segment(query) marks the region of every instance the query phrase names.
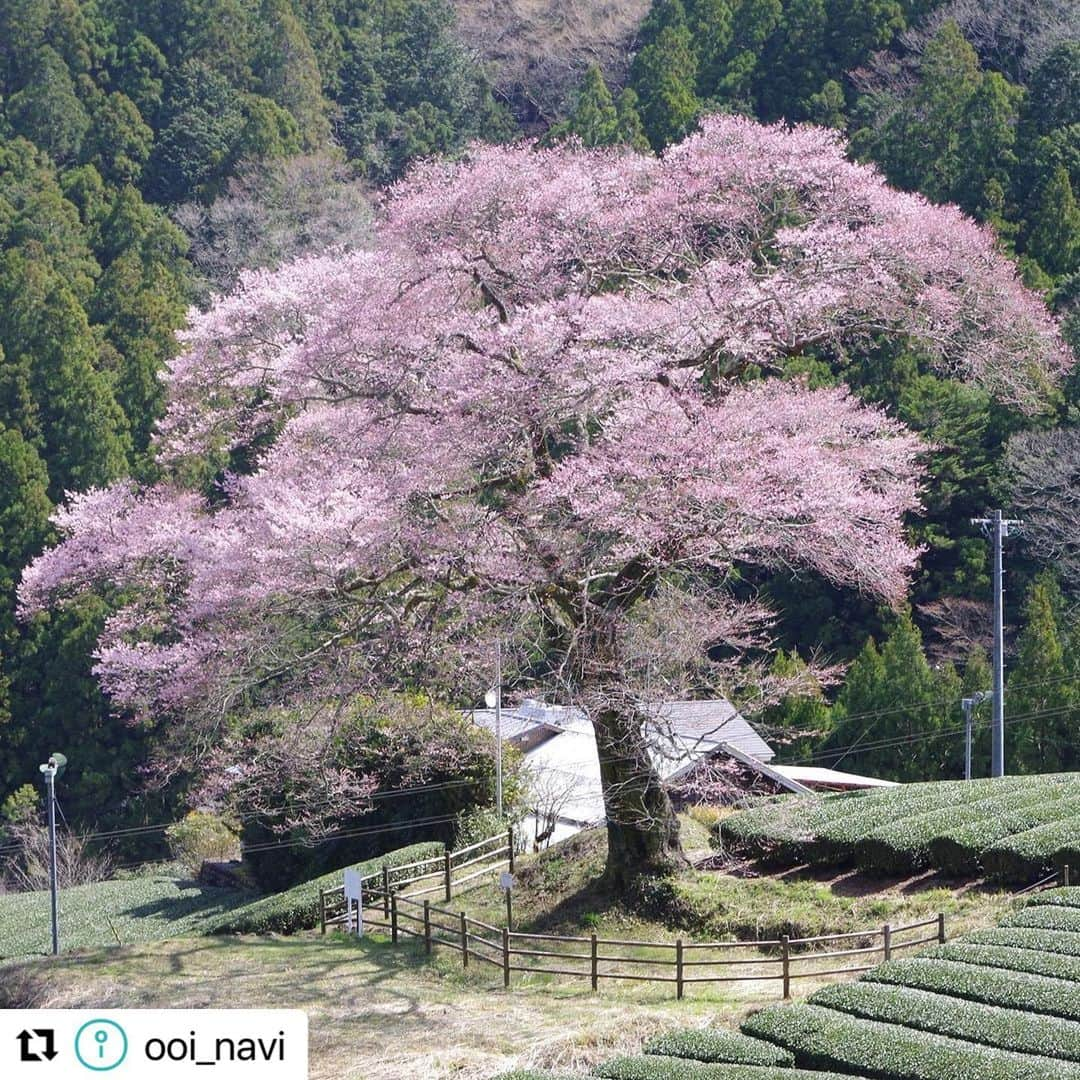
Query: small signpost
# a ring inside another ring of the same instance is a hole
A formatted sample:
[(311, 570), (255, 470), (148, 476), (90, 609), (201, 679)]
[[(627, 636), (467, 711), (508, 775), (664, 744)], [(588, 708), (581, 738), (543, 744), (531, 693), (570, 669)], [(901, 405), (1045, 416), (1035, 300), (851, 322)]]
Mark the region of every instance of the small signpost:
[(500, 887), (504, 890), (506, 901), (507, 923), (507, 927), (512, 930), (512, 892), (515, 882), (513, 874), (504, 870), (500, 875), (499, 881)]
[(353, 869), (345, 869), (344, 874), (344, 893), (347, 911), (349, 915), (347, 922), (351, 929), (352, 923), (352, 913), (355, 905), (355, 933), (359, 936), (363, 937), (362, 900), (362, 881), (360, 873)]

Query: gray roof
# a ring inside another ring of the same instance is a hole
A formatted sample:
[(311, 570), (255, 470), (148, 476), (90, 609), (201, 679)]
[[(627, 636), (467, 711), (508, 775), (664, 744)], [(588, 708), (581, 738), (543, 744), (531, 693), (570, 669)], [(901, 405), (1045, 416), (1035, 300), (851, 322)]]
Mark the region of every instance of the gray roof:
[[(726, 698), (664, 702), (655, 708), (655, 728), (662, 739), (672, 738), (688, 751), (706, 753), (719, 743), (726, 743), (759, 761), (770, 762), (775, 755), (772, 749)], [(501, 718), (502, 737), (512, 741), (539, 730), (553, 734), (569, 728), (578, 730), (587, 719), (582, 711), (573, 707), (554, 705), (526, 698), (520, 705), (503, 707)], [(495, 711), (485, 708), (470, 711), (477, 724), (492, 732), (495, 728)]]
[(734, 747), (759, 761), (770, 762), (776, 754), (729, 701), (723, 698), (705, 700), (691, 700), (666, 702), (656, 708), (657, 726), (662, 732), (669, 733), (688, 747), (698, 745), (703, 751), (721, 742)]

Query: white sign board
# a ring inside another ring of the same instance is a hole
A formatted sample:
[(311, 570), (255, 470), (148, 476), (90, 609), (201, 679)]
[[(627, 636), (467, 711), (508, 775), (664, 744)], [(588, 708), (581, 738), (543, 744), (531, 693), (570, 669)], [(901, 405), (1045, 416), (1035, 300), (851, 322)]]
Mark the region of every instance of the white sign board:
[(347, 901), (353, 901), (360, 902), (362, 898), (362, 889), (360, 873), (356, 870), (347, 868), (344, 872), (344, 894)]
[(512, 889), (515, 883), (513, 874), (509, 872), (501, 872), (499, 881), (501, 889), (508, 891)]
[[(363, 936), (362, 903), (362, 881), (360, 873), (356, 870), (346, 869), (344, 873), (344, 892), (347, 910), (349, 914), (348, 924), (350, 929), (355, 925), (355, 933), (359, 936)], [(355, 924), (353, 921), (352, 914), (355, 909)]]

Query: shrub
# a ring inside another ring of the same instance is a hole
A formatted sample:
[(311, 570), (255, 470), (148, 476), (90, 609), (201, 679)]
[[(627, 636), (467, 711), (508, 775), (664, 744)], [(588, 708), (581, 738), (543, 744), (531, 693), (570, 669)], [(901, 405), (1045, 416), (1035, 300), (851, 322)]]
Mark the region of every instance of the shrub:
[[(785, 1066), (762, 1066), (735, 1064), (707, 1064), (676, 1057), (647, 1056), (619, 1057), (595, 1067), (590, 1075), (608, 1080), (841, 1080), (833, 1074), (811, 1073)], [(853, 1080), (850, 1076), (844, 1080)]]
[(476, 806), (462, 811), (457, 815), (454, 825), (454, 849), (461, 849), (491, 838), (499, 834), (506, 836), (509, 828), (508, 822), (499, 816), (493, 807)]
[(964, 1000), (921, 990), (881, 983), (863, 982), (829, 987), (809, 998), (811, 1003), (867, 1019), (961, 1039), (965, 1041), (1033, 1055), (1080, 1061), (1080, 1026), (1071, 1021)]
[(1080, 810), (1076, 815), (1008, 836), (989, 847), (982, 853), (981, 862), (989, 877), (1009, 883), (1022, 883), (1041, 876), (1053, 867), (1068, 863), (1074, 865), (1080, 864)]
[[(985, 816), (952, 833), (931, 840), (929, 856), (931, 865), (945, 873), (961, 875), (976, 873), (982, 864), (982, 853), (999, 842), (1019, 833), (1024, 833), (1036, 827), (1080, 814), (1080, 797), (1069, 794), (1071, 789), (1067, 784), (1061, 783), (1050, 788), (1050, 795), (1031, 802), (1026, 800), (1024, 791), (1019, 792), (1020, 805), (999, 814)], [(1075, 773), (1066, 777), (1054, 779), (1075, 780)]]
[(172, 857), (195, 876), (205, 861), (224, 861), (240, 858), (240, 846), (238, 833), (233, 825), (218, 815), (201, 811), (192, 811), (164, 832)]
[[(1020, 806), (1043, 805), (1063, 786), (1059, 777), (1036, 777), (1021, 786), (986, 792), (981, 797), (899, 819), (872, 831), (856, 844), (856, 860), (861, 869), (879, 873), (899, 873), (921, 868), (930, 862), (931, 846), (936, 839), (964, 832), (968, 827), (997, 819), (1003, 814)], [(987, 845), (981, 843), (976, 853)]]
[(797, 1004), (769, 1008), (750, 1017), (743, 1023), (744, 1032), (773, 1041), (793, 1051), (799, 1065), (808, 1068), (834, 1068), (901, 1080), (1072, 1080), (1080, 1075), (1080, 1068), (1067, 1063), (966, 1043), (948, 1037), (858, 1018), (818, 1006)]
[(862, 977), (865, 981), (886, 982), (1013, 1009), (1018, 1009), (1080, 1021), (1080, 985), (1063, 980), (1013, 971), (1003, 971), (949, 960), (916, 957), (883, 963)]
[(1009, 971), (1017, 971), (1080, 982), (1080, 956), (1062, 955), (1050, 952), (1046, 953), (1026, 948), (972, 944), (962, 941), (931, 948), (920, 955), (924, 957), (944, 959)]
[(588, 1080), (583, 1074), (556, 1073), (543, 1070), (523, 1069), (499, 1074), (492, 1080)]
[(1025, 908), (1005, 918), (1000, 925), (1004, 927), (1026, 927), (1069, 932), (1074, 933), (1080, 932), (1080, 909), (1061, 906), (1044, 905), (1045, 906)]
[(725, 1029), (708, 1028), (684, 1030), (666, 1033), (655, 1037), (645, 1044), (643, 1050), (645, 1054), (691, 1059), (702, 1062), (762, 1065), (794, 1065), (794, 1060), (791, 1054), (771, 1044)]
[(1080, 908), (1080, 887), (1072, 886), (1051, 889), (1044, 892), (1034, 894), (1028, 901), (1027, 906), (1032, 907), (1047, 905)]
[[(319, 924), (319, 890), (341, 886), (344, 867), (277, 894), (262, 898), (236, 910), (215, 927), (214, 933), (272, 933), (290, 934), (301, 930), (313, 928)], [(379, 874), (383, 865), (392, 868), (439, 855), (444, 851), (443, 845), (432, 841), (408, 846), (369, 860), (356, 866), (362, 876)]]
[(1025, 927), (1001, 927), (972, 931), (963, 938), (965, 944), (972, 944), (998, 946), (1009, 946), (1019, 949), (1034, 950), (1072, 956), (1080, 956), (1080, 933)]

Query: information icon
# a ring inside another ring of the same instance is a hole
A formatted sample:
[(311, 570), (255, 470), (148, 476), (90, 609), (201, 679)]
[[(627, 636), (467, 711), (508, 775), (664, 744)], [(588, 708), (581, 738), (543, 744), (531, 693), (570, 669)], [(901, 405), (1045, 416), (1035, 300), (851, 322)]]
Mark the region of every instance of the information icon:
[(106, 1019), (94, 1019), (80, 1027), (75, 1037), (75, 1051), (78, 1061), (86, 1068), (93, 1071), (109, 1071), (120, 1065), (125, 1059), (128, 1048), (128, 1041), (124, 1029), (114, 1021)]

